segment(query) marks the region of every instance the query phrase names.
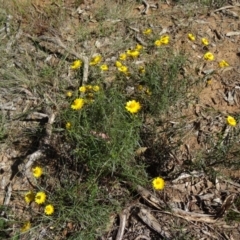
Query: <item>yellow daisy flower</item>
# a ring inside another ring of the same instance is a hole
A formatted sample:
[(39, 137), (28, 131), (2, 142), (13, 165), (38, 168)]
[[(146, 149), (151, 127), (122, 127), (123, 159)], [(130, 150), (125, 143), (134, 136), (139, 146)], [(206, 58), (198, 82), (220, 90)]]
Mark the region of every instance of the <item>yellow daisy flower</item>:
[(160, 40), (156, 40), (154, 43), (154, 45), (158, 47), (162, 45), (161, 41)]
[(103, 71), (108, 71), (109, 67), (108, 69), (108, 65), (104, 64), (100, 66), (100, 69)]
[(75, 110), (79, 110), (83, 107), (84, 103), (84, 99), (82, 98), (77, 98), (77, 100), (76, 98), (71, 106), (72, 109)]
[(144, 74), (146, 71), (144, 67), (145, 66), (140, 66), (139, 69), (139, 73)]
[(46, 201), (46, 197), (47, 197), (45, 193), (43, 192), (38, 192), (35, 197), (35, 202), (38, 204), (42, 204)]
[(236, 127), (237, 122), (234, 117), (230, 116), (228, 116), (226, 120), (227, 120), (227, 124), (234, 127), (235, 125)]
[(93, 89), (94, 92), (98, 92), (100, 89), (101, 88), (97, 85), (94, 85), (92, 89)]
[(119, 56), (119, 60), (124, 61), (126, 60), (127, 56), (127, 54), (125, 53), (121, 53)]
[(123, 66), (121, 62), (120, 61), (116, 61), (115, 63), (116, 67), (120, 68), (121, 67)]
[(133, 58), (137, 58), (140, 54), (140, 52), (136, 50), (127, 50), (127, 55)]
[(76, 60), (71, 64), (70, 68), (73, 70), (79, 69), (82, 65), (82, 61), (80, 60)]
[(119, 70), (119, 71), (124, 73), (128, 73), (128, 67), (123, 65), (117, 69)]
[(221, 60), (219, 63), (219, 67), (224, 68), (224, 67), (228, 67), (229, 65), (225, 60)]
[(26, 203), (28, 204), (33, 201), (34, 201), (35, 195), (32, 191), (30, 191), (26, 193), (24, 197)]
[(156, 190), (162, 190), (163, 189), (165, 184), (164, 179), (161, 178), (161, 177), (157, 177), (153, 179), (152, 184), (153, 188)]
[(214, 60), (214, 55), (210, 52), (208, 52), (204, 54), (204, 59), (207, 60), (211, 61)]
[(128, 111), (131, 113), (137, 113), (141, 108), (141, 107), (140, 103), (134, 100), (129, 101), (127, 102), (125, 107), (127, 110)]
[(160, 41), (162, 44), (166, 44), (165, 45), (169, 43), (170, 37), (168, 35), (164, 35), (166, 36), (162, 36), (160, 39)]
[(31, 224), (30, 221), (26, 221), (28, 222), (25, 222), (20, 230), (21, 232), (25, 232), (29, 230), (31, 228)]
[(145, 35), (150, 35), (152, 33), (152, 29), (148, 28), (149, 29), (145, 29), (142, 33)]
[(143, 49), (143, 46), (139, 44), (137, 44), (135, 48), (136, 51), (139, 51)]
[(87, 90), (86, 86), (81, 86), (80, 88), (79, 86), (79, 91), (83, 93), (85, 93)]
[(188, 36), (189, 40), (194, 41), (195, 41), (195, 36), (191, 33), (189, 33)]
[(43, 173), (43, 171), (41, 167), (36, 166), (36, 167), (32, 169), (33, 175), (36, 179), (37, 178), (41, 177), (41, 176)]
[(67, 122), (65, 126), (68, 131), (71, 127), (71, 123), (69, 122)]
[(209, 45), (209, 42), (207, 38), (202, 38), (202, 44), (206, 46)]
[(86, 89), (87, 91), (91, 91), (93, 87), (90, 85), (86, 85)]
[(102, 58), (100, 55), (96, 55), (98, 56), (93, 57), (90, 62), (91, 67), (92, 66), (96, 65), (101, 62)]
[(44, 211), (46, 215), (52, 215), (54, 213), (54, 209), (53, 205), (49, 204), (47, 206), (46, 204)]
[(72, 92), (71, 91), (67, 91), (66, 94), (67, 97), (72, 97)]

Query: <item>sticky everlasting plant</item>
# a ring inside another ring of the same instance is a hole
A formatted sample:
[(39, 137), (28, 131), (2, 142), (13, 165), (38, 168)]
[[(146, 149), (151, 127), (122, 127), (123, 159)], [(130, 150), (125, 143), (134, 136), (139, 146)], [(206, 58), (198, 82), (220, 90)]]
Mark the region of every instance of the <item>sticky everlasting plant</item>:
[(46, 197), (47, 197), (45, 193), (43, 192), (38, 192), (35, 197), (35, 202), (38, 204), (42, 204), (46, 201)]
[(84, 99), (82, 98), (77, 98), (77, 100), (76, 98), (71, 106), (72, 109), (75, 110), (79, 110), (83, 107), (84, 103)]
[(131, 113), (137, 113), (141, 108), (141, 107), (140, 103), (135, 100), (132, 100), (127, 102), (125, 107), (127, 110), (128, 111)]
[(38, 166), (36, 166), (36, 167), (32, 169), (33, 175), (35, 178), (40, 178), (42, 176), (43, 172), (42, 168)]
[(153, 179), (152, 184), (153, 188), (156, 190), (162, 190), (164, 188), (165, 184), (165, 183), (164, 179), (160, 177), (157, 177)]
[(228, 125), (235, 127), (237, 123), (237, 122), (234, 117), (230, 116), (228, 116), (226, 120)]

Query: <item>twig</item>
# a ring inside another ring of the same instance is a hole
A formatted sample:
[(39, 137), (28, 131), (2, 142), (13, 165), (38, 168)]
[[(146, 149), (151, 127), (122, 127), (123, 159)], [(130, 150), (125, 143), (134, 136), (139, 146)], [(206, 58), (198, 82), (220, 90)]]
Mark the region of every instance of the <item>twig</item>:
[(236, 7), (240, 7), (240, 4), (237, 4), (233, 6), (230, 5), (222, 7), (213, 11), (214, 13), (225, 9), (228, 9)]
[(149, 10), (150, 6), (146, 0), (142, 0), (142, 2), (145, 6), (145, 8), (142, 12), (142, 14), (147, 14)]
[(126, 208), (120, 215), (119, 218), (120, 216), (120, 224), (117, 235), (115, 240), (122, 240), (124, 234), (124, 230), (126, 225), (127, 215), (126, 210), (125, 212)]

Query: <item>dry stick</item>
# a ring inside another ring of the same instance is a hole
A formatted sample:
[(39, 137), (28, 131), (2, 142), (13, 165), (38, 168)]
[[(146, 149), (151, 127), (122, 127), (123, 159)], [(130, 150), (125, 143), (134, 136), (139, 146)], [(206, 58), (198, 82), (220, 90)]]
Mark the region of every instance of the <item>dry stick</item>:
[(150, 6), (146, 0), (142, 0), (142, 2), (145, 6), (145, 8), (142, 12), (142, 14), (147, 14), (150, 7)]
[(233, 6), (230, 5), (222, 7), (213, 11), (214, 13), (225, 9), (228, 9), (236, 7), (240, 7), (240, 4), (237, 4)]
[(117, 235), (115, 240), (122, 240), (124, 233), (125, 226), (126, 226), (127, 215), (124, 211), (120, 214), (119, 218), (120, 216), (120, 224)]

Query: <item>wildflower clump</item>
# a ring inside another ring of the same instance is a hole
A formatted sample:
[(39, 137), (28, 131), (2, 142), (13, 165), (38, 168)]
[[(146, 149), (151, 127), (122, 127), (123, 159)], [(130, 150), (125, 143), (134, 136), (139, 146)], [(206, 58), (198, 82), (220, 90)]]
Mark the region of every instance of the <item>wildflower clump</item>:
[(79, 69), (82, 65), (82, 61), (80, 60), (76, 60), (71, 64), (70, 69), (75, 70)]
[(43, 172), (42, 168), (38, 166), (36, 166), (36, 167), (32, 169), (33, 176), (36, 178), (38, 178), (42, 176)]
[(195, 36), (191, 33), (189, 33), (188, 36), (189, 40), (194, 41), (195, 41)]
[(38, 192), (35, 197), (35, 202), (38, 204), (42, 204), (46, 201), (46, 197), (47, 197), (45, 193), (43, 192)]
[(50, 204), (48, 204), (47, 206), (46, 204), (44, 211), (46, 215), (52, 215), (54, 212), (54, 206)]
[(26, 193), (24, 197), (26, 203), (28, 204), (33, 201), (34, 201), (35, 195), (32, 191), (30, 191)]
[(162, 190), (164, 187), (165, 183), (164, 179), (160, 177), (157, 177), (153, 179), (152, 184), (152, 185), (155, 190)]
[(84, 103), (84, 99), (82, 98), (77, 98), (77, 100), (76, 98), (71, 106), (72, 109), (75, 110), (79, 110), (83, 107)]
[(207, 60), (211, 61), (214, 60), (214, 55), (210, 52), (208, 52), (204, 54), (204, 59)]
[(225, 60), (221, 60), (219, 63), (219, 67), (224, 68), (224, 67), (228, 67), (229, 65)]
[(24, 223), (20, 231), (22, 232), (26, 232), (27, 231), (31, 228), (31, 224), (30, 221), (28, 221)]
[(234, 117), (230, 116), (229, 117), (228, 115), (226, 120), (228, 125), (235, 127), (237, 123), (237, 122)]
[(127, 110), (128, 111), (131, 113), (137, 113), (141, 108), (141, 107), (140, 103), (135, 100), (132, 100), (127, 102), (125, 107)]

